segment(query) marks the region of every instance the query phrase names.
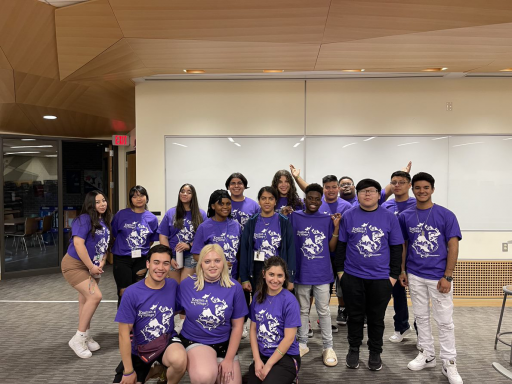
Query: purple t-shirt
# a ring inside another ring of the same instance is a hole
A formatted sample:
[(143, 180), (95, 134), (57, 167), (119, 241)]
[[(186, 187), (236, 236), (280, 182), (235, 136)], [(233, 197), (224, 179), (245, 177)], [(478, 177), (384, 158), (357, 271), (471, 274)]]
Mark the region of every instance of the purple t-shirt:
[(375, 211), (367, 212), (360, 208), (355, 208), (346, 212), (342, 219), (340, 226), (339, 241), (347, 243), (346, 258), (343, 270), (351, 275), (365, 279), (375, 280), (376, 279), (388, 279), (390, 271), (389, 265), (390, 261), (390, 245), (398, 245), (404, 243), (398, 220), (393, 213), (379, 206)]
[[(257, 340), (260, 353), (265, 356), (270, 357), (283, 339), (284, 337), (284, 332), (286, 328), (295, 328), (301, 326), (300, 309), (298, 302), (294, 295), (286, 289), (282, 289), (276, 296), (267, 296), (264, 302), (259, 304), (256, 298), (252, 300), (250, 308), (250, 319), (256, 324)], [(287, 352), (288, 355), (299, 355), (299, 344), (295, 338)]]
[[(192, 215), (191, 211), (186, 211), (183, 223), (183, 228), (180, 230), (174, 226), (176, 210), (176, 206), (167, 211), (158, 228), (158, 233), (167, 237), (169, 242), (169, 246), (175, 255), (175, 248), (179, 242), (188, 243), (193, 243), (195, 236), (195, 232), (192, 222)], [(204, 210), (200, 209), (200, 213), (204, 222), (207, 218)], [(192, 253), (188, 250), (184, 252), (184, 258)]]
[(167, 278), (164, 286), (160, 289), (152, 289), (145, 285), (145, 280), (140, 281), (128, 287), (123, 294), (122, 299), (115, 318), (116, 322), (128, 324), (133, 324), (132, 354), (138, 355), (137, 348), (138, 345), (144, 345), (166, 333), (172, 336), (176, 336), (174, 329), (174, 316), (181, 308), (177, 299), (177, 289), (178, 285), (175, 280)]
[(312, 214), (308, 214), (303, 211), (296, 211), (289, 215), (289, 219), (293, 229), (296, 253), (296, 272), (295, 283), (306, 285), (314, 285), (329, 284), (334, 281), (330, 255), (329, 246), (329, 242), (332, 236), (334, 228), (330, 215), (319, 212)]
[[(281, 209), (289, 205), (287, 197), (280, 197), (277, 202), (275, 209), (275, 212), (281, 212)], [(296, 211), (303, 210), (303, 206), (301, 205), (297, 205), (295, 207), (291, 207)]]
[(346, 201), (338, 197), (336, 201), (331, 203), (327, 203), (324, 199), (324, 197), (322, 197), (322, 204), (319, 209), (319, 213), (320, 212), (331, 215), (337, 213), (343, 214), (347, 210), (352, 208), (352, 205)]
[(385, 202), (382, 205), (383, 208), (387, 209), (397, 215), (401, 212), (412, 207), (416, 206), (416, 199), (411, 197), (409, 197), (406, 201), (398, 202), (396, 202), (394, 198)]
[(247, 222), (252, 216), (260, 211), (260, 207), (257, 202), (247, 197), (245, 197), (243, 201), (238, 202), (232, 200), (232, 208), (231, 213), (234, 219), (240, 223), (242, 230)]
[(93, 237), (91, 234), (91, 221), (88, 214), (82, 214), (73, 221), (71, 231), (72, 235), (69, 244), (67, 253), (72, 257), (78, 260), (80, 260), (75, 248), (73, 241), (73, 237), (76, 236), (85, 240), (85, 246), (89, 256), (94, 265), (99, 266), (107, 250), (110, 239), (110, 232), (101, 218), (100, 223), (103, 229), (96, 229)]
[(439, 205), (434, 205), (433, 207), (425, 210), (415, 208), (411, 208), (402, 212), (399, 216), (399, 220), (403, 235), (408, 244), (406, 264), (407, 271), (417, 276), (427, 279), (438, 280), (443, 277), (445, 272), (447, 259), (447, 248), (448, 242), (451, 238), (456, 237), (460, 240), (462, 239), (461, 231), (456, 217), (453, 212)]
[(214, 283), (205, 282), (203, 290), (197, 292), (194, 286), (195, 281), (192, 277), (188, 277), (181, 282), (179, 290), (179, 301), (185, 311), (186, 315), (181, 334), (191, 341), (209, 345), (224, 342), (229, 339), (232, 327), (231, 320), (241, 318), (248, 314), (248, 310), (242, 287), (235, 279), (231, 280), (236, 284), (228, 288), (221, 286), (219, 281)]
[(241, 236), (241, 226), (236, 220), (228, 219), (222, 222), (218, 222), (210, 218), (209, 218), (200, 225), (197, 230), (191, 252), (193, 254), (199, 254), (202, 248), (208, 244), (217, 244), (221, 246), (224, 252), (227, 261), (232, 263), (232, 267), (231, 276), (236, 280), (238, 277), (238, 262), (236, 256), (239, 249), (239, 245)]
[(134, 213), (130, 207), (117, 212), (112, 221), (112, 234), (115, 240), (112, 253), (116, 255), (127, 256), (131, 257), (131, 251), (140, 249), (142, 255), (146, 255), (150, 248), (150, 243), (158, 240), (158, 235), (157, 231), (158, 225), (158, 218), (148, 210), (142, 213)]
[(254, 249), (265, 253), (265, 260), (273, 256), (279, 256), (279, 249), (281, 242), (281, 230), (279, 220), (279, 214), (274, 213), (272, 217), (267, 218), (260, 215), (257, 219), (254, 232), (253, 243)]

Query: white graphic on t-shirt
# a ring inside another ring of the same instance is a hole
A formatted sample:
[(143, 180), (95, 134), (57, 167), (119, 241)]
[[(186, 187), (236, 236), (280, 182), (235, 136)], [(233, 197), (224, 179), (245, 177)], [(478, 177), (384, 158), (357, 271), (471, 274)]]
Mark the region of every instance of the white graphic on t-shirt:
[[(267, 228), (263, 228), (261, 232), (255, 233), (254, 238), (257, 239), (263, 239), (261, 246), (258, 250), (265, 253), (265, 259), (277, 255), (277, 250), (281, 242), (281, 235), (278, 233)], [(270, 243), (267, 237), (267, 233), (270, 237)]]
[(184, 223), (183, 227), (177, 234), (177, 235), (179, 242), (187, 243), (191, 243), (193, 241), (195, 232), (193, 229), (193, 226), (191, 221), (187, 219), (184, 219)]
[(227, 261), (232, 263), (236, 262), (236, 256), (238, 248), (239, 242), (239, 238), (235, 235), (227, 234), (224, 232), (219, 236), (213, 236), (213, 242), (218, 244), (223, 243), (222, 247)]
[[(106, 237), (102, 237), (98, 243), (96, 243), (95, 248), (95, 254), (93, 258), (93, 264), (99, 266), (99, 265), (107, 250), (110, 237), (109, 233)], [(97, 230), (95, 231), (95, 235), (104, 236), (105, 232), (105, 228), (100, 229), (102, 230)]]
[[(166, 306), (159, 306), (158, 303), (152, 306), (151, 306), (149, 311), (139, 311), (138, 317), (142, 318), (147, 317), (152, 317), (149, 323), (140, 331), (144, 337), (147, 342), (151, 341), (157, 338), (163, 334), (168, 332), (171, 324), (171, 321), (174, 315), (173, 309)], [(162, 314), (162, 325), (156, 317), (158, 313), (156, 310), (158, 306), (158, 308), (158, 311)]]
[(209, 306), (204, 308), (196, 321), (203, 326), (203, 328), (210, 330), (215, 329), (221, 325), (225, 324), (225, 311), (228, 306), (225, 301), (215, 297), (211, 296), (211, 294), (203, 295), (203, 299), (208, 299), (214, 306), (214, 312), (213, 314)]
[(134, 221), (133, 223), (124, 225), (124, 228), (132, 229), (126, 240), (131, 250), (140, 249), (146, 242), (147, 237), (150, 231), (145, 225)]
[(278, 346), (280, 341), (280, 338), (278, 330), (279, 324), (278, 320), (269, 313), (266, 313), (266, 310), (261, 310), (256, 316), (256, 320), (260, 323), (258, 328), (257, 337), (263, 344), (265, 348), (274, 348)]
[(410, 227), (409, 229), (410, 233), (417, 233), (419, 234), (414, 241), (412, 245), (413, 248), (421, 258), (432, 257), (437, 257), (441, 255), (432, 253), (438, 250), (439, 245), (438, 242), (438, 238), (441, 234), (439, 230), (429, 225), (424, 225), (423, 223), (419, 223), (416, 227)]
[(323, 240), (327, 238), (323, 232), (310, 227), (306, 227), (303, 231), (297, 231), (297, 236), (303, 237), (307, 237), (301, 247), (301, 250), (304, 256), (311, 260), (317, 258), (323, 258), (324, 256), (319, 255), (323, 250)]
[(369, 223), (365, 223), (357, 228), (353, 227), (351, 233), (360, 233), (363, 235), (356, 245), (356, 246), (360, 254), (366, 257), (380, 256), (380, 253), (375, 253), (380, 250), (382, 246), (381, 239), (384, 235), (384, 233), (381, 229), (371, 225)]
[(232, 210), (232, 216), (239, 219), (237, 221), (241, 224), (242, 228), (243, 229), (245, 225), (248, 221), (250, 218), (249, 214), (240, 210), (234, 209), (236, 210)]

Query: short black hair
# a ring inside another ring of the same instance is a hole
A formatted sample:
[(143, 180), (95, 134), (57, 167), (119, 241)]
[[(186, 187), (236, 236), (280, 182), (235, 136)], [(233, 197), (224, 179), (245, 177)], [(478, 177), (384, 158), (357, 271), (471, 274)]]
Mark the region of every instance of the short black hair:
[(341, 180), (346, 179), (348, 179), (352, 181), (352, 183), (354, 183), (353, 179), (351, 177), (347, 176), (342, 176), (341, 178), (340, 176), (339, 182), (341, 182)]
[(323, 185), (324, 185), (329, 182), (338, 182), (338, 180), (336, 176), (334, 175), (326, 175), (322, 180)]
[(378, 191), (380, 193), (382, 189), (381, 185), (375, 180), (367, 178), (360, 181), (358, 183), (356, 187), (356, 191), (358, 192), (369, 187), (375, 187)]
[(164, 253), (168, 254), (172, 259), (172, 253), (171, 249), (167, 246), (162, 244), (159, 244), (152, 246), (147, 255), (147, 259), (150, 263), (151, 259), (151, 256), (156, 253)]
[(420, 181), (425, 181), (429, 182), (432, 188), (434, 188), (435, 180), (432, 175), (429, 174), (424, 172), (420, 172), (416, 174), (415, 174), (412, 179), (412, 186), (414, 187), (415, 182)]
[(279, 196), (277, 190), (274, 188), (270, 186), (265, 186), (260, 189), (257, 196), (258, 201), (259, 201), (263, 193), (266, 192), (271, 193), (274, 197), (277, 203), (278, 199), (279, 201)]
[(132, 198), (134, 197), (137, 192), (141, 195), (146, 197), (146, 204), (145, 208), (147, 211), (147, 203), (149, 203), (149, 196), (147, 191), (143, 186), (137, 185), (131, 188), (129, 192), (129, 204), (131, 208), (135, 208), (132, 202)]
[(394, 177), (402, 177), (407, 179), (410, 184), (411, 180), (411, 177), (409, 173), (404, 171), (395, 171), (397, 172), (393, 172), (391, 176), (391, 180)]
[(310, 184), (306, 187), (305, 192), (306, 196), (309, 192), (317, 192), (321, 194), (319, 195), (323, 195), (323, 187), (316, 183), (311, 183), (313, 184)]
[[(215, 216), (215, 211), (211, 207), (213, 204), (217, 203), (221, 203), (223, 198), (227, 198), (227, 199), (231, 200), (231, 196), (229, 195), (228, 191), (219, 189), (221, 190), (215, 190), (211, 195), (209, 200), (207, 213), (207, 217), (210, 218)], [(231, 219), (231, 212), (229, 216)]]
[(237, 178), (241, 180), (243, 184), (245, 189), (248, 189), (248, 182), (244, 175), (236, 172), (231, 174), (226, 181), (225, 184), (226, 189), (229, 189), (229, 186), (232, 180), (232, 179)]

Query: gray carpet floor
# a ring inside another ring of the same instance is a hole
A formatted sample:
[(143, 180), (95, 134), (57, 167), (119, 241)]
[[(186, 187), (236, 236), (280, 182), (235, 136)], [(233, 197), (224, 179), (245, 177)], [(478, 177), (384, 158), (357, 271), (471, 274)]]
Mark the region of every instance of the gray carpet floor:
[[(78, 304), (74, 302), (62, 302), (77, 300), (76, 292), (68, 286), (61, 274), (57, 274), (0, 281), (0, 384), (28, 383), (112, 383), (115, 368), (120, 360), (117, 335), (117, 325), (114, 321), (116, 306), (116, 294), (111, 267), (107, 267), (100, 285), (104, 297), (93, 319), (92, 330), (95, 338), (102, 346), (90, 359), (78, 359), (67, 344), (76, 330)], [(441, 361), (437, 359), (438, 367), (417, 372), (409, 371), (406, 366), (409, 361), (416, 357), (416, 336), (412, 336), (397, 345), (386, 340), (393, 332), (393, 308), (387, 309), (382, 371), (372, 372), (367, 369), (368, 352), (363, 348), (361, 352), (361, 367), (357, 370), (350, 370), (345, 367), (344, 360), (347, 352), (346, 327), (341, 326), (339, 332), (334, 335), (334, 348), (340, 361), (337, 367), (329, 368), (322, 364), (320, 332), (316, 324), (317, 317), (313, 307), (312, 313), (315, 335), (309, 341), (310, 353), (304, 357), (300, 376), (300, 383), (448, 383), (447, 379), (441, 374)], [(510, 381), (491, 368), (492, 362), (497, 362), (509, 368), (510, 348), (500, 343), (496, 352), (493, 348), (500, 308), (478, 308), (456, 307), (454, 315), (458, 356), (458, 369), (465, 383), (505, 383)], [(239, 351), (243, 374), (247, 372), (251, 359), (249, 340), (243, 340)], [(512, 331), (512, 309), (507, 309), (502, 329)], [(336, 307), (330, 308), (334, 321)], [(190, 383), (185, 375), (182, 383)], [(438, 334), (434, 323), (434, 335)], [(436, 351), (440, 350), (436, 342)]]

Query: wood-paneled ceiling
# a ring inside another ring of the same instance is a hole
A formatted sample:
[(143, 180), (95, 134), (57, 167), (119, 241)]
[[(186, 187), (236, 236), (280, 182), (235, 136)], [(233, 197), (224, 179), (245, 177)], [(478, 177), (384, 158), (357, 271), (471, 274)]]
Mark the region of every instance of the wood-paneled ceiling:
[[(202, 69), (208, 74), (251, 74), (270, 69), (310, 73), (364, 68), (366, 72), (418, 73), (427, 68), (449, 68), (443, 73), (494, 73), (512, 66), (512, 0), (190, 0), (91, 0), (60, 8), (34, 0), (0, 0), (0, 130), (37, 134), (93, 137), (132, 129), (134, 125), (134, 78), (165, 74), (184, 76), (183, 69)], [(41, 114), (59, 114), (59, 119), (50, 122), (41, 120)]]

